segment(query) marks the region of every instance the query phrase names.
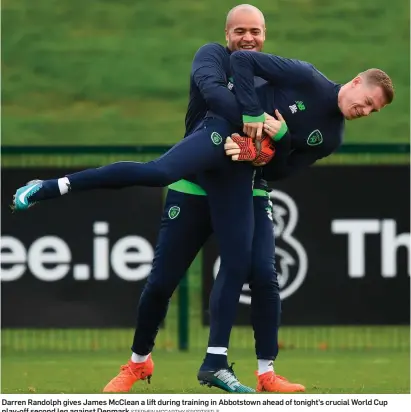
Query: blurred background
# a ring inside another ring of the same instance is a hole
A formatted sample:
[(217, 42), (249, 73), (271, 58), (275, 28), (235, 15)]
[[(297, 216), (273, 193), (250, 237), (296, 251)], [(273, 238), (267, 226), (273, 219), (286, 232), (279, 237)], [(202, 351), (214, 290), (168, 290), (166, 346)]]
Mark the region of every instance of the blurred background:
[[(57, 200), (20, 215), (12, 215), (8, 207), (15, 189), (31, 179), (60, 176), (78, 169), (124, 160), (150, 161), (183, 137), (191, 63), (196, 50), (207, 42), (223, 42), (226, 13), (239, 2), (228, 0), (2, 0), (2, 334), (3, 392), (47, 391), (97, 391), (129, 355), (138, 298), (150, 270), (165, 190), (133, 188), (116, 193), (99, 191)], [(277, 183), (271, 195), (275, 206), (274, 222), (277, 228), (277, 264), (283, 296), (283, 326), (280, 333), (282, 368), (304, 380), (304, 369), (318, 369), (318, 382), (349, 359), (368, 365), (363, 374), (368, 379), (392, 368), (391, 387), (380, 390), (397, 391), (400, 386), (409, 388), (410, 251), (409, 184), (410, 78), (409, 2), (405, 0), (343, 0), (257, 0), (252, 3), (265, 13), (267, 29), (266, 52), (309, 61), (334, 81), (344, 83), (366, 68), (379, 67), (391, 75), (396, 91), (395, 102), (377, 115), (347, 124), (346, 140), (340, 151), (299, 177)], [(191, 365), (194, 374), (207, 344), (208, 322), (208, 297), (219, 256), (212, 238), (170, 302), (170, 311), (158, 337), (156, 354), (167, 365), (169, 352)], [(249, 291), (245, 284), (231, 345), (234, 355), (250, 368), (254, 368), (254, 343), (249, 321)], [(41, 356), (57, 359), (65, 364), (61, 381), (82, 382), (80, 386), (51, 386), (46, 376), (36, 374)], [(115, 361), (96, 371), (94, 384), (81, 380), (81, 369), (91, 359), (107, 359), (107, 352)], [(295, 220), (294, 243), (282, 237), (283, 230)], [(314, 363), (300, 368), (309, 353)], [(342, 386), (337, 378), (330, 391)]]

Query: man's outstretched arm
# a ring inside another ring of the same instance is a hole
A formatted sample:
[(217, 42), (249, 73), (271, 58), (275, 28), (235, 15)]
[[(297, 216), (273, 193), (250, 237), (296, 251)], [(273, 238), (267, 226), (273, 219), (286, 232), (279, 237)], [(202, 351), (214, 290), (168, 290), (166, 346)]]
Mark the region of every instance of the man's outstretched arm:
[(313, 66), (306, 62), (293, 59), (289, 59), (274, 55), (264, 53), (243, 51), (235, 51), (230, 57), (230, 61), (231, 69), (236, 86), (236, 97), (241, 106), (244, 123), (251, 122), (264, 121), (263, 115), (264, 111), (259, 102), (254, 86), (254, 76), (260, 77), (270, 82), (275, 85), (302, 84), (311, 78)]

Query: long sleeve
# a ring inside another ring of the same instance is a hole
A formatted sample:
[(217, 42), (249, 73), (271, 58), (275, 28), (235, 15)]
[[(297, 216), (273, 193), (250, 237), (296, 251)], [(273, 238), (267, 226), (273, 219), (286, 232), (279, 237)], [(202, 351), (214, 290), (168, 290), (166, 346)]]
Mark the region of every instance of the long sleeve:
[(288, 159), (291, 149), (291, 136), (288, 130), (282, 139), (275, 143), (275, 148), (276, 150), (274, 158), (265, 166), (263, 168), (264, 179), (269, 180), (267, 176), (271, 177), (276, 175), (286, 168)]
[(224, 60), (226, 60), (226, 70), (230, 69), (227, 63), (228, 56), (226, 51), (221, 45), (215, 44), (207, 44), (199, 49), (194, 58), (192, 66), (192, 75), (195, 83), (206, 102), (209, 109), (227, 120), (234, 125), (242, 125), (241, 110), (234, 94), (227, 88), (228, 78), (227, 74), (224, 68)]
[(241, 51), (236, 51), (230, 55), (230, 64), (236, 87), (236, 97), (241, 107), (244, 122), (257, 121), (261, 121), (261, 117), (264, 112), (259, 102), (254, 86), (253, 80), (254, 76), (260, 77), (270, 82), (275, 85), (300, 84), (310, 79), (312, 75), (313, 66), (309, 63), (297, 60), (284, 58), (277, 56), (264, 53)]

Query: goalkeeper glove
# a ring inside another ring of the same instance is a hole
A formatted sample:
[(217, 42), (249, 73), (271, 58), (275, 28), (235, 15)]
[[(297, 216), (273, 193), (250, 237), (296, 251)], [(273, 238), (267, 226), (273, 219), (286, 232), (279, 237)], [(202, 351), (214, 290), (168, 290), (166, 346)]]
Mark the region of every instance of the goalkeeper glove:
[(237, 134), (234, 134), (226, 139), (225, 150), (227, 155), (232, 156), (232, 160), (237, 161), (251, 161), (254, 166), (262, 166), (269, 162), (275, 156), (275, 149), (271, 138), (267, 135), (263, 133), (263, 138), (259, 141), (254, 141), (248, 137), (243, 137)]
[(225, 145), (226, 154), (232, 156), (232, 160), (239, 161), (253, 161), (257, 155), (257, 151), (252, 138), (248, 137), (243, 137), (238, 134), (232, 134), (232, 137), (227, 137)]
[(255, 141), (255, 145), (257, 150), (257, 155), (252, 164), (255, 166), (263, 166), (271, 161), (275, 154), (275, 148), (272, 140), (267, 134), (263, 133), (263, 138), (259, 141)]

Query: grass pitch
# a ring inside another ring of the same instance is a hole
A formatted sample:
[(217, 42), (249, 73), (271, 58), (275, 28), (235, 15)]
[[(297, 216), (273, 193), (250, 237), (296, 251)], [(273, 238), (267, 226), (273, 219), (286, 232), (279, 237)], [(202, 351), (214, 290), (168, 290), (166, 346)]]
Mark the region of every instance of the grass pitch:
[[(214, 41), (224, 43), (224, 28), (226, 12), (238, 2), (223, 0), (193, 1), (105, 0), (2, 0), (2, 140), (5, 145), (68, 144), (173, 144), (183, 136), (188, 94), (190, 68), (194, 54), (202, 44)], [(410, 88), (409, 63), (409, 1), (393, 0), (387, 8), (387, 0), (341, 1), (311, 0), (254, 0), (252, 4), (264, 11), (267, 27), (266, 52), (308, 61), (314, 64), (332, 80), (344, 82), (368, 67), (379, 67), (391, 75), (396, 89), (396, 97), (393, 104), (376, 116), (347, 124), (346, 142), (409, 142), (409, 92)]]
[[(380, 349), (358, 350), (294, 350), (282, 350), (275, 364), (276, 371), (291, 380), (304, 384), (308, 393), (354, 394), (401, 393), (410, 393), (410, 359), (408, 351)], [(99, 393), (108, 381), (117, 374), (120, 365), (127, 361), (129, 354), (127, 350), (121, 352), (116, 351), (81, 352), (63, 353), (52, 352), (2, 353), (2, 393)], [(202, 387), (197, 383), (196, 374), (203, 357), (203, 351), (197, 350), (184, 353), (175, 351), (158, 350), (153, 353), (155, 364), (155, 371), (150, 385), (145, 381), (135, 383), (132, 393), (224, 393), (218, 390)], [(234, 369), (239, 379), (245, 384), (254, 387), (256, 383), (254, 373), (256, 362), (251, 349), (242, 349), (230, 350), (230, 361), (235, 362)]]

